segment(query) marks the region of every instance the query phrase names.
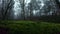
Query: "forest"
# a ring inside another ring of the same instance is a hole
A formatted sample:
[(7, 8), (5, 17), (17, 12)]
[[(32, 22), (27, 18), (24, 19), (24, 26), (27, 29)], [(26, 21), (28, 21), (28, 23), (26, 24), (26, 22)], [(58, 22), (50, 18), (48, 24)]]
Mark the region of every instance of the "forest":
[(0, 0), (0, 34), (60, 34), (60, 0)]
[(48, 20), (46, 19), (51, 20), (60, 20), (60, 1), (58, 0), (0, 0), (0, 20)]

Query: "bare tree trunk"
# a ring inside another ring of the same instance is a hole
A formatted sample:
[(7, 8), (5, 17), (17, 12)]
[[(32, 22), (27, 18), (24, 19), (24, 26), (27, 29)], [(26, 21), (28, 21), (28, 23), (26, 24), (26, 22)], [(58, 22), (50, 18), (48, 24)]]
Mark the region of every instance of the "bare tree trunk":
[(32, 18), (32, 2), (30, 5), (30, 21)]
[[(8, 10), (11, 6), (10, 7), (10, 3), (13, 1), (11, 0), (9, 1), (11, 2), (7, 3), (6, 8), (4, 7), (6, 6), (2, 7), (2, 12), (1, 10), (2, 16), (2, 20), (5, 20), (7, 16)], [(3, 6), (5, 1), (3, 0), (2, 3), (3, 1), (2, 6)], [(5, 9), (4, 10), (4, 8), (5, 8)]]
[(23, 17), (25, 21), (25, 10), (24, 6), (25, 8), (24, 0), (23, 1), (23, 8), (22, 6), (23, 10)]

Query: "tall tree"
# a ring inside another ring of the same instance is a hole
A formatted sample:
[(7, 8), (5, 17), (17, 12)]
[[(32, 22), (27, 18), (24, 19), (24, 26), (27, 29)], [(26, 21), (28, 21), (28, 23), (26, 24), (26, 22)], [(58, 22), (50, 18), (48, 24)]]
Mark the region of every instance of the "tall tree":
[[(8, 9), (11, 9), (13, 4), (12, 5), (12, 0), (7, 1), (9, 0), (4, 1), (6, 0), (2, 0), (2, 11), (1, 9), (2, 20), (5, 20), (6, 19), (9, 12)], [(5, 5), (5, 3), (6, 3), (6, 4)]]

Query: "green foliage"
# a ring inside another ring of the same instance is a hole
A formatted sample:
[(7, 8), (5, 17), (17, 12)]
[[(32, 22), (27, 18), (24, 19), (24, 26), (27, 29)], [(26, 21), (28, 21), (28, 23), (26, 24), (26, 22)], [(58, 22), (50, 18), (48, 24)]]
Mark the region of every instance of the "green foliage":
[(0, 25), (0, 27), (9, 28), (8, 34), (59, 34), (60, 30), (60, 24), (50, 23), (44, 22), (40, 22), (28, 21), (2, 21)]

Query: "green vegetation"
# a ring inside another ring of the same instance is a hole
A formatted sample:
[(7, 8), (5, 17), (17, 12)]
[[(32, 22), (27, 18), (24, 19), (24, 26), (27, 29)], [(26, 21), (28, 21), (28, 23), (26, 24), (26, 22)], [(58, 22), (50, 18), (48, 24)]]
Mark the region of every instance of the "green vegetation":
[(1, 21), (0, 26), (0, 27), (9, 28), (8, 33), (9, 34), (59, 34), (60, 32), (60, 24), (54, 23), (43, 22), (39, 22), (29, 21)]

